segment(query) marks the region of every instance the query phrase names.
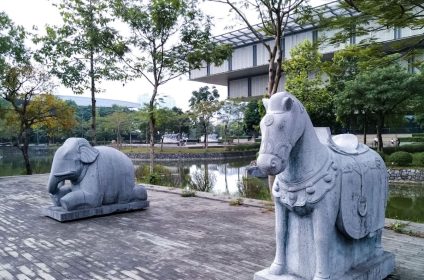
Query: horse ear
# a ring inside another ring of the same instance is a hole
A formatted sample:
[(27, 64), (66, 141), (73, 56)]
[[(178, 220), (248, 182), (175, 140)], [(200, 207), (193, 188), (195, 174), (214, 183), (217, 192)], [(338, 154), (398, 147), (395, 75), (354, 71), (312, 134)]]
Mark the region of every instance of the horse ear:
[(269, 111), (268, 110), (269, 99), (263, 98), (262, 101), (264, 108), (265, 106), (265, 111)]
[(80, 144), (80, 153), (81, 159), (80, 157), (81, 162), (86, 163), (93, 163), (96, 159), (99, 153), (97, 149), (94, 148), (84, 139), (86, 141), (82, 141), (78, 144)]
[(283, 104), (283, 110), (286, 111), (290, 111), (292, 109), (293, 103), (293, 99), (290, 97), (285, 97), (282, 102)]

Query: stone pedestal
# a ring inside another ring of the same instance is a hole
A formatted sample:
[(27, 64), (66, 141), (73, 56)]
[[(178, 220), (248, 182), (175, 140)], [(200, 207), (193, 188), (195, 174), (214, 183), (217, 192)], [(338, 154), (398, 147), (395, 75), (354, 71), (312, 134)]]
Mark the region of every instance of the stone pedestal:
[(63, 222), (81, 219), (97, 216), (101, 216), (110, 214), (115, 213), (133, 211), (138, 210), (145, 209), (149, 207), (149, 201), (139, 201), (122, 204), (117, 204), (103, 205), (99, 207), (86, 209), (82, 209), (67, 211), (61, 207), (55, 206), (51, 206), (42, 208), (42, 214), (58, 221)]
[[(388, 252), (384, 252), (381, 256), (376, 257), (368, 261), (361, 264), (350, 270), (344, 275), (336, 275), (330, 279), (333, 280), (338, 279), (349, 280), (368, 280), (383, 279), (387, 277), (394, 272), (395, 262), (395, 258), (393, 254)], [(254, 280), (310, 280), (307, 279), (286, 274), (284, 275), (273, 275), (269, 274), (269, 269), (267, 268), (263, 270), (258, 272), (254, 276)]]

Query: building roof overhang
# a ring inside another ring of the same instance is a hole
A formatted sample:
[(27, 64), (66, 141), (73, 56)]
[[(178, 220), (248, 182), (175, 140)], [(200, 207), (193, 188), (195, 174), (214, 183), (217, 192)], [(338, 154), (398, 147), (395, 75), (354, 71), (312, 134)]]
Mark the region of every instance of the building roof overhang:
[[(251, 26), (256, 30), (258, 35), (256, 35), (247, 27), (225, 33), (214, 37), (215, 41), (221, 44), (230, 44), (235, 48), (272, 39), (273, 37), (268, 35), (262, 31), (262, 24), (258, 24)], [(338, 16), (348, 15), (353, 16), (357, 14), (355, 11), (339, 7), (339, 1), (334, 1), (332, 2), (314, 7), (314, 8), (320, 12), (320, 16), (327, 18)], [(292, 34), (312, 29), (317, 27), (317, 25), (313, 23), (307, 24), (303, 24), (299, 23), (297, 18), (293, 15), (290, 15), (285, 30), (285, 36)]]

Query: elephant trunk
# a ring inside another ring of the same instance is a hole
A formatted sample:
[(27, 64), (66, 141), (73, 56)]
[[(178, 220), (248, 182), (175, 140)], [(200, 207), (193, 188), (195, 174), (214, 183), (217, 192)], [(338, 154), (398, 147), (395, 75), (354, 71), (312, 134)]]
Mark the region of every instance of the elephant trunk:
[(49, 177), (48, 184), (48, 189), (49, 193), (54, 194), (58, 192), (60, 188), (61, 184), (60, 186), (61, 181), (63, 184), (65, 180), (73, 178), (75, 176), (76, 172), (72, 171), (59, 172), (55, 172), (52, 170)]
[(58, 185), (59, 184), (61, 180), (57, 178), (53, 172), (51, 172), (49, 177), (48, 184), (48, 190), (50, 194), (55, 194), (59, 190)]

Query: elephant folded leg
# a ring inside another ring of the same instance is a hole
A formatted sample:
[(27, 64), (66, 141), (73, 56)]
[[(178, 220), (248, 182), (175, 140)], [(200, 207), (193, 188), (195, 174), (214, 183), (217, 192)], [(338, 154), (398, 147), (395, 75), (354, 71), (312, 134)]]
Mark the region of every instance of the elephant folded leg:
[(60, 199), (60, 202), (63, 208), (68, 211), (84, 208), (94, 208), (99, 206), (100, 204), (98, 200), (97, 196), (94, 195), (83, 191), (82, 190), (78, 190), (69, 193)]
[(58, 186), (58, 191), (54, 194), (51, 195), (51, 199), (52, 199), (54, 205), (57, 206), (61, 206), (61, 204), (60, 199), (72, 191), (72, 190), (71, 186), (67, 185), (63, 186), (61, 183), (62, 187)]
[(133, 195), (131, 199), (133, 201), (141, 200), (143, 201), (147, 200), (147, 193), (146, 189), (142, 186), (135, 185), (133, 189)]

